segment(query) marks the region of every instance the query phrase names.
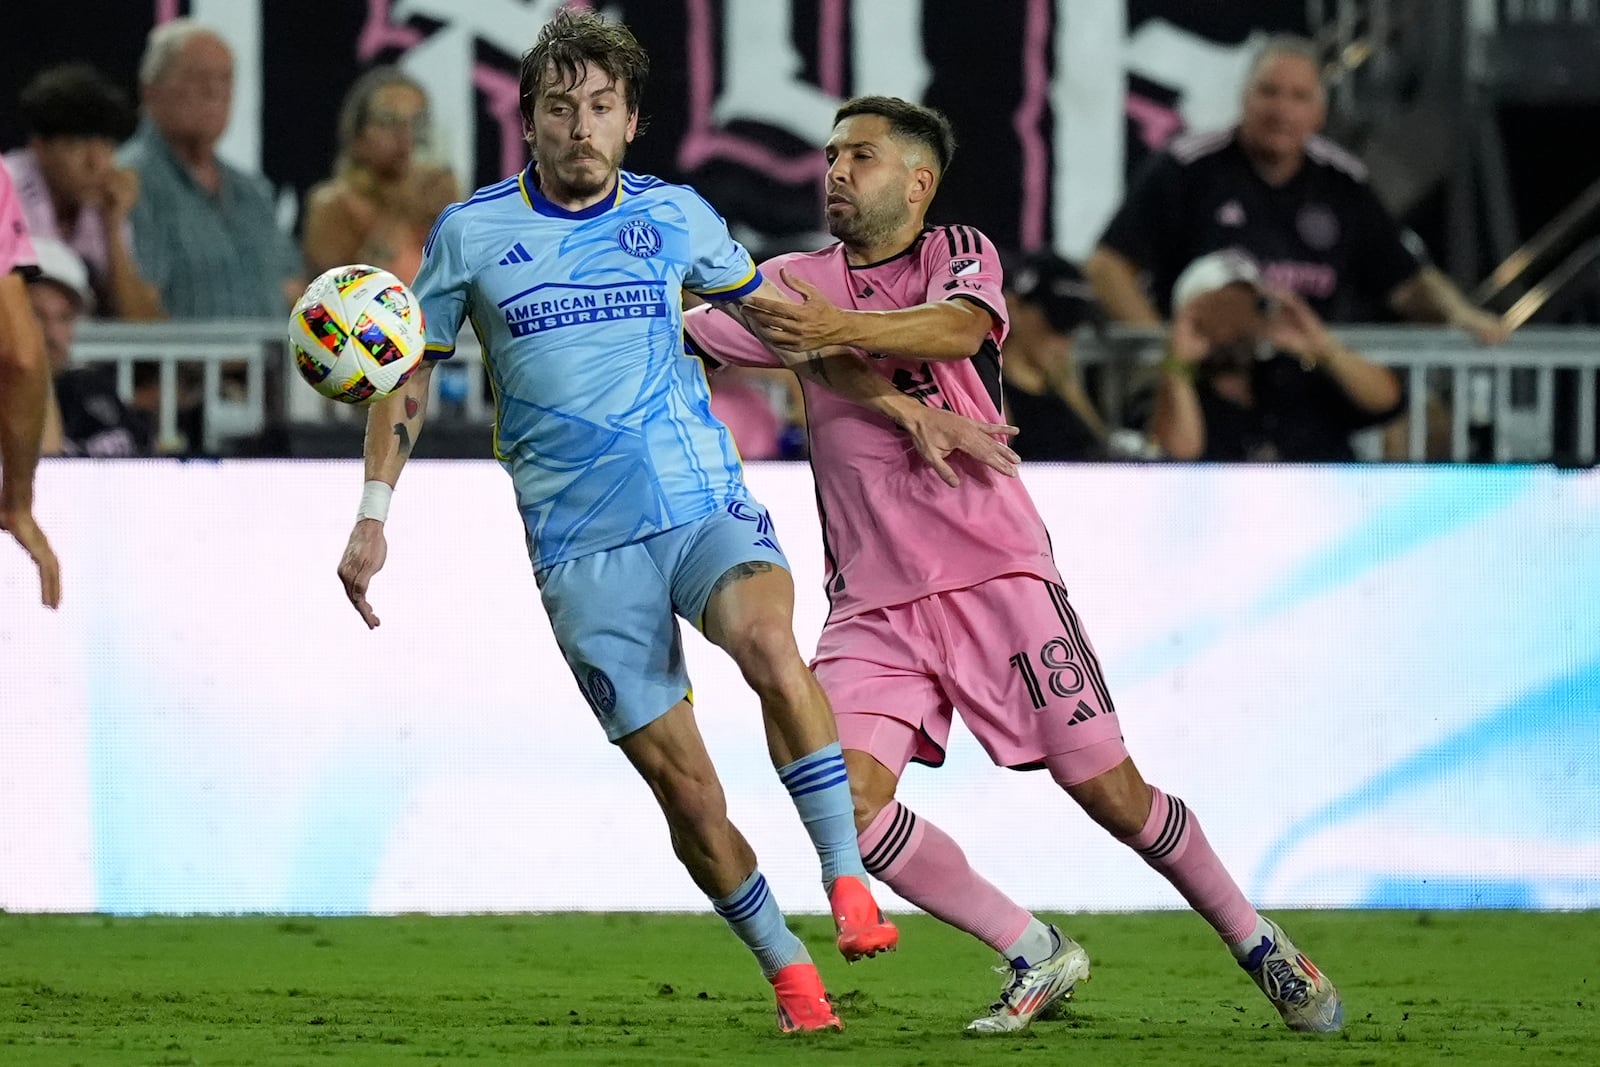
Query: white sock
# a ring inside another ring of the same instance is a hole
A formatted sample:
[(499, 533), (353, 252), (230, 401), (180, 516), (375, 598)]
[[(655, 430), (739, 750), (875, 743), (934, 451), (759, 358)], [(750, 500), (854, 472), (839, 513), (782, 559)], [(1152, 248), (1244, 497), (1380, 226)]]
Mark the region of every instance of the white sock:
[(1261, 943), (1263, 939), (1276, 941), (1274, 934), (1263, 917), (1258, 912), (1255, 926), (1251, 933), (1245, 940), (1229, 946), (1231, 954), (1242, 964), (1246, 962), (1252, 953)]
[(1036, 917), (1031, 917), (1029, 924), (1015, 942), (1007, 947), (1004, 953), (1006, 959), (1015, 963), (1020, 959), (1024, 966), (1034, 966), (1049, 958), (1060, 948), (1060, 941), (1050, 928)]

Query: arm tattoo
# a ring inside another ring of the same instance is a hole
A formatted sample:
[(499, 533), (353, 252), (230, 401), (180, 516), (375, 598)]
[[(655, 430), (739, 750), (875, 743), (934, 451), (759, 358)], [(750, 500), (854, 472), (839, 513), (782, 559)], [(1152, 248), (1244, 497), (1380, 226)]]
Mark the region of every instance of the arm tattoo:
[(399, 437), (400, 443), (400, 450), (402, 455), (406, 455), (410, 452), (412, 445), (410, 433), (404, 423), (395, 423), (393, 428), (395, 436)]
[(822, 356), (815, 352), (807, 353), (806, 360), (808, 368), (817, 379), (832, 385), (832, 379), (827, 366), (827, 362)]
[(764, 561), (748, 561), (731, 567), (721, 575), (714, 585), (708, 597), (708, 602), (727, 586), (760, 573), (770, 572), (775, 568), (772, 563)]

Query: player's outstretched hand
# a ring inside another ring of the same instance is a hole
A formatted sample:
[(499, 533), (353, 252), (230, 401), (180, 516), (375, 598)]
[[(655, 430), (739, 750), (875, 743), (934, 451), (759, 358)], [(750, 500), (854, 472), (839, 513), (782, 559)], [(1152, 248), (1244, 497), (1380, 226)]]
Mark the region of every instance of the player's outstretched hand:
[(338, 569), (338, 575), (352, 604), (370, 629), (376, 629), (381, 623), (366, 599), (366, 593), (371, 579), (383, 566), (386, 560), (387, 548), (383, 523), (374, 519), (360, 519), (354, 526)]
[(996, 439), (995, 435), (1013, 436), (1020, 431), (1015, 426), (982, 422), (939, 408), (921, 407), (905, 426), (918, 452), (947, 485), (954, 487), (960, 485), (960, 477), (945, 458), (954, 453), (963, 453), (1003, 475), (1013, 477), (1017, 475), (1020, 458), (1005, 442)]
[(842, 335), (845, 312), (833, 303), (815, 286), (784, 269), (780, 270), (780, 276), (785, 285), (800, 296), (799, 302), (752, 296), (741, 302), (759, 336), (769, 344), (792, 351), (812, 351), (848, 342)]
[(61, 583), (59, 562), (45, 535), (36, 522), (30, 508), (18, 508), (0, 507), (0, 529), (9, 533), (31, 557), (39, 571), (42, 603), (52, 609), (59, 607), (61, 596)]

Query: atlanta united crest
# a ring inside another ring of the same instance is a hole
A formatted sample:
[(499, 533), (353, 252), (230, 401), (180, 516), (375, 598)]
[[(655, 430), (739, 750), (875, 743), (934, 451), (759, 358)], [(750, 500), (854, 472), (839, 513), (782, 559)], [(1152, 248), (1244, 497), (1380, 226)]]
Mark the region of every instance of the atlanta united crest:
[(625, 252), (637, 258), (648, 258), (654, 256), (662, 249), (662, 239), (660, 233), (650, 222), (642, 219), (636, 219), (628, 222), (621, 227), (618, 234), (618, 243)]

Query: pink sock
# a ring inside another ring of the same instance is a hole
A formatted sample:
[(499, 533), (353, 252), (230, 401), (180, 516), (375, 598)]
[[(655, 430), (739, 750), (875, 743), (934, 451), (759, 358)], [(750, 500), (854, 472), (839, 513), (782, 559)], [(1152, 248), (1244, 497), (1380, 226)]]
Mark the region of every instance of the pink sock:
[(1256, 911), (1239, 889), (1206, 839), (1197, 817), (1193, 816), (1180, 798), (1169, 797), (1151, 785), (1151, 811), (1143, 828), (1135, 837), (1121, 839), (1168, 880), (1231, 947), (1250, 938), (1259, 918)]
[(895, 801), (883, 808), (868, 828), (858, 835), (859, 846), (867, 871), (893, 888), (895, 892), (935, 917), (970, 934), (1002, 953), (1017, 942), (1033, 917), (971, 868), (960, 846), (944, 832)]

